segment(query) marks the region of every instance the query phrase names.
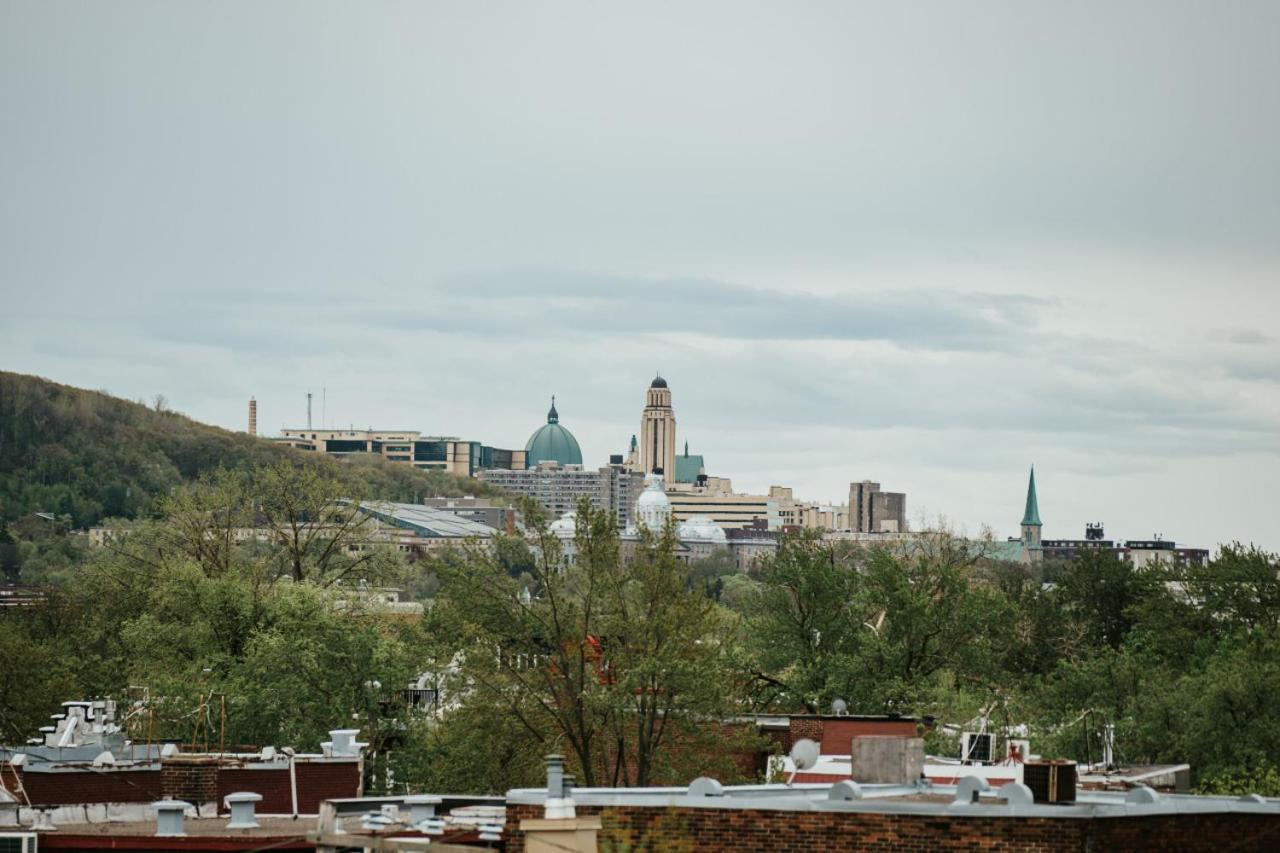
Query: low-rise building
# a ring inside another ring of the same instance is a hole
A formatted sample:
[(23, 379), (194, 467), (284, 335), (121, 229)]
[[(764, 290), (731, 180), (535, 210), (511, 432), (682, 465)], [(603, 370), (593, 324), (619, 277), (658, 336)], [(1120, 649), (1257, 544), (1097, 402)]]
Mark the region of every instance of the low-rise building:
[(779, 511), (778, 502), (768, 495), (755, 495), (732, 492), (730, 481), (719, 478), (708, 478), (704, 476), (695, 484), (678, 483), (669, 485), (666, 490), (673, 514), (678, 521), (687, 521), (696, 517), (705, 517), (726, 531), (750, 526), (758, 522), (763, 522), (767, 530), (779, 530), (783, 527)]
[(525, 468), (527, 451), (496, 448), (481, 443), (448, 436), (425, 436), (414, 430), (338, 430), (285, 428), (275, 440), (304, 451), (322, 453), (339, 458), (368, 454), (380, 456), (390, 462), (407, 465), (424, 470), (442, 470), (459, 476), (474, 477), (479, 471), (493, 468)]

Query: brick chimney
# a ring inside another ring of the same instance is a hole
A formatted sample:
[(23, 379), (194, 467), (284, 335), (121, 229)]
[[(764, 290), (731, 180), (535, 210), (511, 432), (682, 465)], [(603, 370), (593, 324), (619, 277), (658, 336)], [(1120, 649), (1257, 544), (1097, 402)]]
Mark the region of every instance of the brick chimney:
[(179, 800), (199, 804), (218, 801), (218, 780), (219, 762), (218, 758), (209, 756), (187, 756), (177, 755), (162, 759), (161, 768), (161, 793), (166, 800)]

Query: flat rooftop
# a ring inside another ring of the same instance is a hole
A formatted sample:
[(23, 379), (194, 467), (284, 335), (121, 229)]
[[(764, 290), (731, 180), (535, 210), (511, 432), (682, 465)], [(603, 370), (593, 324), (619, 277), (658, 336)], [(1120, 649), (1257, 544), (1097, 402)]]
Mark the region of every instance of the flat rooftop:
[[(1027, 803), (1007, 789), (979, 788), (975, 799), (972, 788), (965, 785), (933, 785), (926, 782), (904, 785), (807, 783), (729, 786), (699, 786), (697, 782), (685, 787), (649, 788), (574, 788), (571, 795), (578, 806), (607, 808), (616, 806), (870, 813), (998, 817), (1099, 819), (1151, 815), (1221, 814), (1225, 813), (1258, 814), (1280, 818), (1280, 800), (1248, 795), (1243, 797), (1161, 794), (1143, 786), (1129, 791), (1078, 791), (1074, 804)], [(517, 789), (507, 792), (508, 805), (544, 805), (547, 794), (544, 789)], [(704, 793), (718, 788), (719, 794)]]

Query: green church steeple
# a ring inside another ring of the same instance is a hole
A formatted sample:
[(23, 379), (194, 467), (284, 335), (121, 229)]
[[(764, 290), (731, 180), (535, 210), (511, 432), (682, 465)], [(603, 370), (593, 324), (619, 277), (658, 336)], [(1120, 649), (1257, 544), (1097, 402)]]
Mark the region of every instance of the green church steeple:
[(1025, 510), (1021, 525), (1026, 526), (1033, 525), (1039, 527), (1042, 523), (1039, 515), (1034, 472), (1034, 465), (1031, 469), (1028, 487)]

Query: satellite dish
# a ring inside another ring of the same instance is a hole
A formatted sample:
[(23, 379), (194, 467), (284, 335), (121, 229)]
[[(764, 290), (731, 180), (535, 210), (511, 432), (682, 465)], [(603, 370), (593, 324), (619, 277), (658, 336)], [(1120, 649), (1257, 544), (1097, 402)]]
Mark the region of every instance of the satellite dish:
[(817, 763), (820, 753), (819, 745), (811, 739), (803, 738), (794, 743), (790, 751), (790, 757), (795, 765), (797, 771), (810, 769)]
[(846, 714), (848, 709), (847, 703), (842, 698), (836, 698), (831, 704), (831, 708), (833, 715), (842, 716)]

